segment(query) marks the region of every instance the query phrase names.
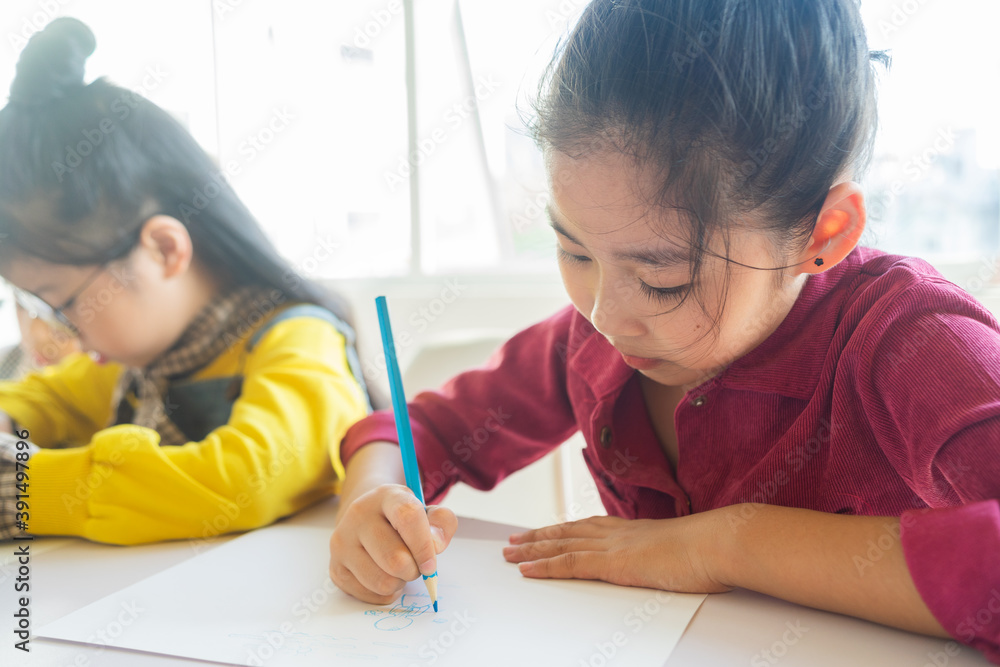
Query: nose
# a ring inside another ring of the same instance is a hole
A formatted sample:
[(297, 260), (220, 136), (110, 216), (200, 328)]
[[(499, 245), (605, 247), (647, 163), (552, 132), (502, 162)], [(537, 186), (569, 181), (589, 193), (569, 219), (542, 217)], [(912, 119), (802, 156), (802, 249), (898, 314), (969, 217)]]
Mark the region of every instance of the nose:
[(638, 336), (644, 333), (644, 327), (640, 319), (631, 309), (629, 303), (627, 286), (623, 284), (622, 280), (613, 276), (602, 276), (595, 293), (590, 320), (594, 327), (602, 334), (607, 337), (631, 337)]

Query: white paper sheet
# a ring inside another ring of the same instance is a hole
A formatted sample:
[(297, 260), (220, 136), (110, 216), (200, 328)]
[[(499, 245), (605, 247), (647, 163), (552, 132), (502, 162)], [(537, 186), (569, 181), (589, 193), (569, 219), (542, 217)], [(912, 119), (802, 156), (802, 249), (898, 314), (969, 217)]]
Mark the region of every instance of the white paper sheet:
[(456, 538), (439, 560), (439, 613), (434, 614), (424, 584), (412, 581), (395, 605), (372, 607), (338, 591), (327, 576), (329, 529), (280, 525), (255, 531), (113, 594), (37, 630), (39, 636), (240, 665), (313, 667), (336, 665), (544, 665), (658, 667), (664, 664), (705, 596), (683, 595), (592, 582), (528, 580), (501, 557), (503, 542)]

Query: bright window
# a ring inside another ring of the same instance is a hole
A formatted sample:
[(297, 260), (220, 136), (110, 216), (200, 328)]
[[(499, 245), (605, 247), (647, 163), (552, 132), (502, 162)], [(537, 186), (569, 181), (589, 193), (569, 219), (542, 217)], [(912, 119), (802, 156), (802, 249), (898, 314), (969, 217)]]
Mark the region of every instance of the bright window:
[[(941, 263), (958, 260), (993, 265), (1000, 240), (1000, 118), (1000, 44), (994, 32), (1000, 20), (1000, 3), (989, 0), (867, 0), (862, 4), (872, 48), (889, 48), (894, 61), (880, 92), (881, 123), (876, 156), (867, 184), (871, 220), (864, 242), (894, 252), (918, 256)], [(973, 280), (964, 286), (975, 292), (978, 284)]]
[[(174, 0), (162, 3), (121, 0), (6, 0), (0, 24), (9, 46), (0, 50), (0, 81), (5, 89), (24, 38), (58, 13), (77, 16), (94, 28), (99, 44), (88, 71), (141, 91), (176, 115), (206, 147), (286, 256), (311, 278), (343, 278), (457, 274), (554, 273), (553, 240), (542, 213), (546, 200), (541, 160), (519, 118), (558, 39), (586, 3), (582, 0), (415, 0), (413, 40), (407, 43), (403, 0), (362, 0), (324, 3), (313, 0)], [(872, 216), (864, 243), (932, 260), (992, 261), (1000, 244), (1000, 105), (996, 83), (1000, 70), (1000, 41), (991, 33), (1000, 22), (1000, 4), (992, 0), (865, 0), (863, 8), (872, 48), (892, 48), (894, 63), (881, 88), (881, 130), (876, 159), (866, 184)], [(408, 115), (407, 53), (414, 64), (415, 115)], [(411, 182), (412, 164), (419, 165), (419, 180)]]

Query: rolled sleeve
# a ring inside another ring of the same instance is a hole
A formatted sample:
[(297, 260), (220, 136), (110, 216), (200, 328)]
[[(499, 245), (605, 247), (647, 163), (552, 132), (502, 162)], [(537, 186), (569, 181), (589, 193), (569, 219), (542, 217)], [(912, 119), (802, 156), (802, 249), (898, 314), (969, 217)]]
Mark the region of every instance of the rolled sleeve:
[(980, 651), (994, 663), (1000, 664), (1000, 501), (988, 500), (957, 507), (928, 510), (913, 510), (902, 514), (902, 543), (908, 568), (920, 595), (942, 627), (954, 638)]

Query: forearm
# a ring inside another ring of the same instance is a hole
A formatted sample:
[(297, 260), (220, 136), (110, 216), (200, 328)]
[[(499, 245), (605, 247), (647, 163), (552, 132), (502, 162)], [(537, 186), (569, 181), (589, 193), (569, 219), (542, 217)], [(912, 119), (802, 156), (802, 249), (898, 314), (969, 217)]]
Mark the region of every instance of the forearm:
[(360, 496), (377, 487), (387, 484), (405, 484), (405, 477), (399, 448), (395, 443), (383, 442), (372, 442), (359, 449), (350, 459), (346, 468), (346, 475), (340, 496), (338, 515), (355, 500)]
[(708, 553), (715, 553), (712, 567), (719, 582), (731, 586), (745, 588), (804, 605), (844, 614), (919, 633), (944, 637), (948, 635), (930, 612), (917, 591), (908, 570), (899, 538), (899, 518), (848, 516), (770, 505), (736, 505), (720, 510), (720, 525), (716, 533), (719, 545)]

